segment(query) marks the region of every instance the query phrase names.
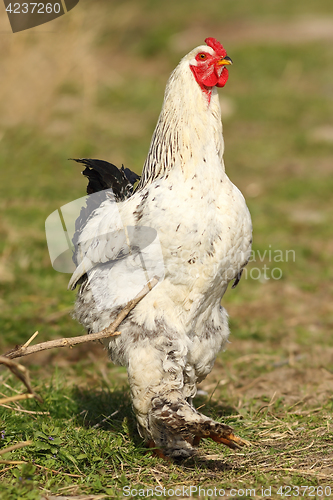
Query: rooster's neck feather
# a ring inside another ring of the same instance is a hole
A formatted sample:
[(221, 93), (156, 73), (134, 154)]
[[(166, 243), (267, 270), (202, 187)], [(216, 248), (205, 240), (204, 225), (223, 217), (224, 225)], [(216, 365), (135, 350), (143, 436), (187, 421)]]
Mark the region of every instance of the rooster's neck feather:
[[(163, 105), (151, 142), (147, 158), (144, 165), (141, 180), (137, 189), (141, 189), (155, 180), (168, 174), (171, 169), (181, 169), (186, 177), (195, 169), (195, 164), (204, 158), (208, 153), (213, 151), (216, 157), (212, 160), (217, 162), (223, 171), (224, 169), (222, 157), (224, 148), (218, 95), (215, 86), (212, 90), (210, 98), (207, 97), (207, 93), (202, 90), (196, 81), (190, 67), (188, 55), (179, 64), (171, 75), (167, 84)], [(186, 172), (189, 168), (191, 172)]]

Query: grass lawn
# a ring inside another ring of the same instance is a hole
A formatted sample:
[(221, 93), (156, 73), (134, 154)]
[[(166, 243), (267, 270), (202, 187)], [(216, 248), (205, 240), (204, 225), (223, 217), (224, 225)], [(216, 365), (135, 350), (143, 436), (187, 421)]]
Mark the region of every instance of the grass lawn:
[[(0, 354), (25, 341), (38, 329), (36, 342), (84, 334), (82, 327), (69, 317), (75, 295), (67, 290), (69, 275), (54, 272), (48, 255), (44, 226), (46, 217), (60, 206), (84, 195), (86, 183), (79, 165), (66, 159), (76, 157), (101, 158), (140, 173), (161, 106), (166, 79), (181, 57), (209, 36), (219, 38), (234, 61), (226, 87), (220, 90), (227, 175), (243, 191), (252, 215), (254, 230), (253, 256), (237, 289), (228, 291), (222, 302), (229, 312), (232, 333), (227, 351), (220, 354), (209, 377), (203, 382), (195, 402), (202, 412), (230, 425), (252, 445), (237, 453), (209, 441), (202, 442), (198, 456), (182, 463), (167, 463), (148, 454), (136, 430), (125, 369), (111, 365), (99, 343), (43, 352), (20, 360), (29, 370), (34, 389), (43, 399), (43, 404), (33, 399), (0, 405), (0, 450), (30, 439), (34, 444), (0, 455), (0, 473), (0, 499), (8, 500), (51, 498), (115, 498), (142, 496), (139, 490), (155, 489), (154, 496), (197, 496), (220, 497), (277, 499), (292, 496), (329, 498), (333, 496), (333, 398), (333, 274), (332, 203), (333, 181), (333, 12), (331, 0), (270, 0), (207, 2), (201, 0), (158, 2), (153, 0), (81, 1), (69, 14), (37, 28), (12, 35), (4, 10), (0, 23), (1, 94), (0, 99)], [(24, 386), (3, 366), (0, 370), (0, 399), (24, 392)]]

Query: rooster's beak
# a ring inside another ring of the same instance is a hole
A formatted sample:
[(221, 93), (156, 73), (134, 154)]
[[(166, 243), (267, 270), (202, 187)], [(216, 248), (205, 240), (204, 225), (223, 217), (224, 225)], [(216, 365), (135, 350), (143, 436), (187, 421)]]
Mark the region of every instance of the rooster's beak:
[(218, 61), (217, 64), (220, 65), (229, 65), (233, 64), (233, 63), (230, 57), (226, 56), (225, 57)]

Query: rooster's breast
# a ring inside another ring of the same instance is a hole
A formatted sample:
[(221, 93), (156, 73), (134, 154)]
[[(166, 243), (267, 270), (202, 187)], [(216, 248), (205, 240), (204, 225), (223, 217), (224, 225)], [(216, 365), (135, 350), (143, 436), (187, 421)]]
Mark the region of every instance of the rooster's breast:
[(185, 183), (172, 176), (156, 181), (150, 186), (140, 213), (140, 219), (136, 223), (153, 227), (157, 231), (162, 249), (165, 269), (165, 293), (173, 293), (175, 297), (179, 296), (183, 304), (191, 297), (196, 297), (196, 303), (205, 301), (208, 293), (214, 303), (219, 303), (229, 281), (235, 278), (249, 258), (251, 243), (251, 223), (250, 216), (243, 197), (239, 190), (231, 182), (223, 172), (217, 182), (200, 182), (196, 175)]

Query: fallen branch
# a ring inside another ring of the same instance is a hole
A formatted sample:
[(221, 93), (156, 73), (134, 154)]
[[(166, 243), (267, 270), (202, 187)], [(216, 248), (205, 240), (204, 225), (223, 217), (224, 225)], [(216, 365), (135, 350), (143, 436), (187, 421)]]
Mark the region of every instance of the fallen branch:
[[(8, 397), (1, 399), (0, 400), (0, 406), (4, 406), (6, 407), (5, 403), (15, 402), (17, 401), (34, 398), (35, 397), (33, 394), (29, 393), (24, 393), (26, 394), (21, 394), (14, 396)], [(12, 408), (10, 407), (9, 407), (7, 408)]]
[[(0, 464), (7, 465), (14, 465), (12, 466), (22, 464), (28, 463), (24, 461), (18, 461), (4, 460), (0, 460)], [(3, 471), (2, 469), (0, 472), (2, 473)]]
[(0, 450), (0, 455), (2, 455), (13, 451), (30, 445), (33, 444), (33, 441), (29, 440), (30, 441), (21, 442), (16, 444)]
[(117, 328), (130, 312), (152, 289), (158, 283), (158, 279), (155, 276), (139, 293), (136, 297), (127, 303), (126, 305), (118, 315), (116, 319), (110, 326), (99, 332), (91, 334), (76, 337), (59, 339), (40, 343), (33, 346), (28, 346), (27, 343), (22, 346), (17, 346), (12, 350), (8, 352), (3, 356), (0, 357), (0, 364), (4, 363), (3, 359), (11, 359), (54, 348), (66, 347), (102, 339), (122, 334), (116, 330)]
[(30, 380), (29, 372), (27, 368), (20, 364), (16, 363), (7, 357), (5, 356), (0, 356), (0, 364), (3, 364), (9, 368), (16, 377), (23, 382), (27, 389), (29, 394), (14, 396), (0, 400), (0, 403), (4, 403), (21, 399), (26, 399), (32, 397), (36, 398), (41, 404), (43, 402), (42, 398), (37, 394), (36, 394), (31, 385)]
[[(33, 441), (29, 440), (30, 441), (21, 442), (6, 448), (0, 450), (0, 456), (13, 451), (33, 444)], [(4, 460), (0, 460), (0, 464), (9, 465), (15, 465), (27, 463), (24, 461), (20, 461)]]

